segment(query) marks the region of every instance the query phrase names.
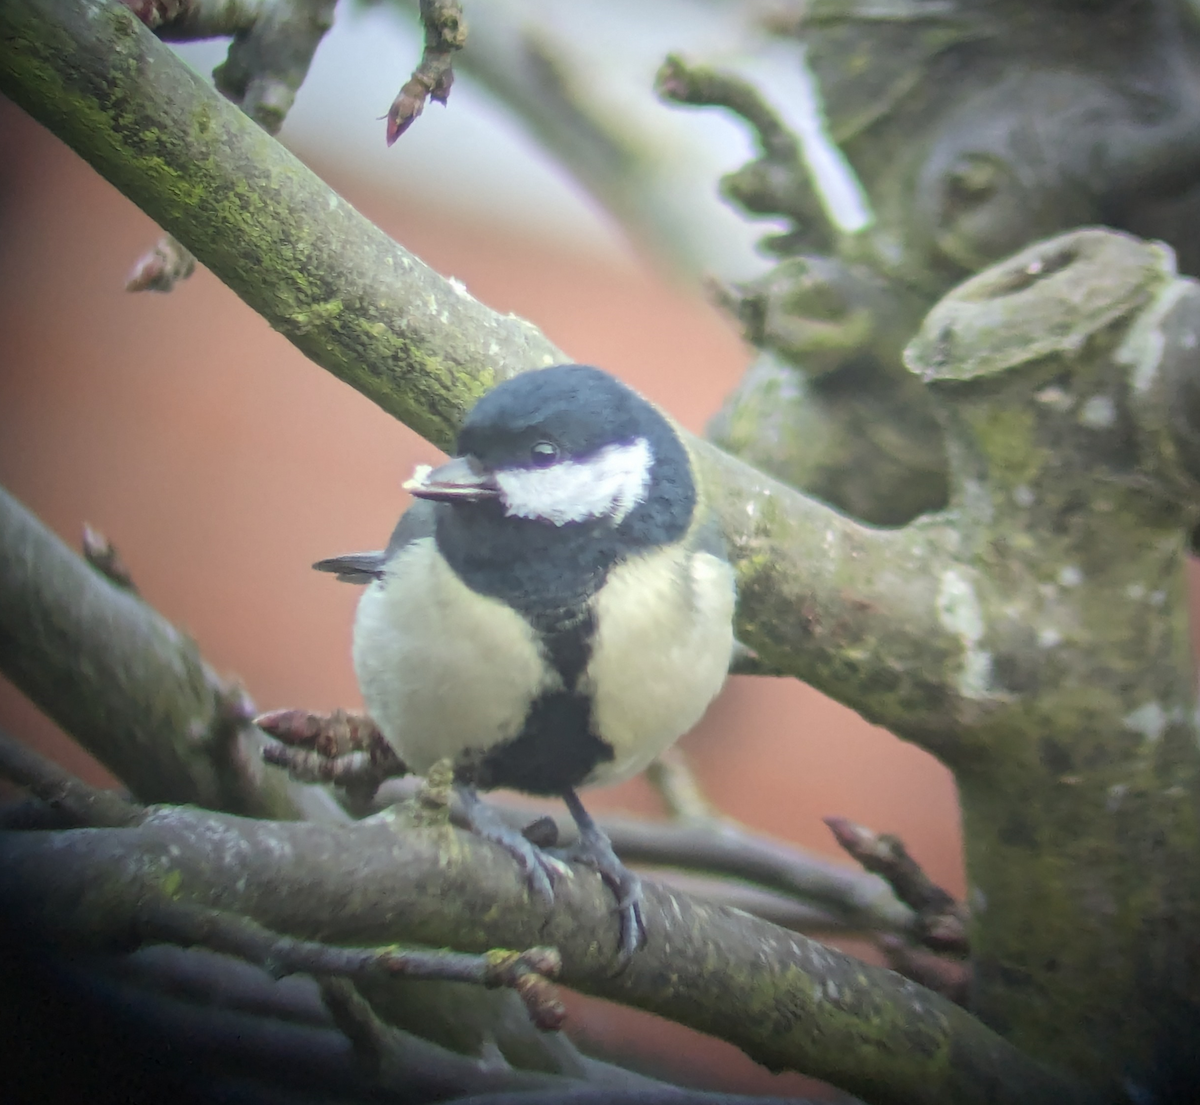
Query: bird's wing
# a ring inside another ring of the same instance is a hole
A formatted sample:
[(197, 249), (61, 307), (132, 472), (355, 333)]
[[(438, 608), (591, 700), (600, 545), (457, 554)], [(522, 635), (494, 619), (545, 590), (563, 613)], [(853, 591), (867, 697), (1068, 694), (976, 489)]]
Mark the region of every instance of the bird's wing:
[(437, 503), (419, 500), (403, 514), (395, 527), (385, 550), (347, 554), (318, 561), (313, 565), (314, 569), (335, 574), (340, 581), (358, 584), (368, 584), (382, 577), (386, 565), (396, 554), (413, 541), (432, 535), (435, 527)]

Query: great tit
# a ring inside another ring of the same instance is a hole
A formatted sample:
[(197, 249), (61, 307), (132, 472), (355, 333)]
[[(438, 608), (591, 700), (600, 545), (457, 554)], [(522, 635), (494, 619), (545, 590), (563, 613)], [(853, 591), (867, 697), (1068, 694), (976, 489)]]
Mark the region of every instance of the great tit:
[(733, 644), (734, 578), (719, 531), (702, 506), (690, 453), (666, 417), (628, 387), (593, 366), (563, 365), (517, 375), (479, 399), (460, 429), (455, 459), (435, 469), (420, 468), (405, 486), (419, 500), (401, 518), (384, 551), (324, 559), (313, 567), (368, 586), (357, 608), (352, 659), (368, 713), (405, 764), (419, 775), (449, 757), (470, 825), (517, 857), (534, 892), (551, 902), (553, 861), (477, 799), (476, 789), (506, 788), (563, 798), (579, 828), (579, 842), (569, 855), (598, 869), (619, 900), (621, 955), (631, 954), (644, 939), (640, 883), (620, 862), (576, 795), (575, 788), (630, 779), (699, 720), (725, 680)]

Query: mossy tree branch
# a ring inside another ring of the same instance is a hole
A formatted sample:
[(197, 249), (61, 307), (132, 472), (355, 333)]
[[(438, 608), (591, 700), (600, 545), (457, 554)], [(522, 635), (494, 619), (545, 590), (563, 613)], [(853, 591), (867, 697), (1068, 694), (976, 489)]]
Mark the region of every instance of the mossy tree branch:
[(389, 239), (156, 40), (127, 9), (108, 0), (18, 0), (0, 12), (0, 88), (61, 137), (307, 355), (441, 447), (449, 446), (465, 411), (490, 385), (518, 371), (567, 359), (529, 323), (488, 310)]
[(160, 899), (238, 914), (281, 934), (327, 942), (365, 944), (403, 941), (482, 952), (497, 945), (550, 943), (563, 955), (562, 981), (580, 990), (638, 1006), (730, 1040), (773, 1069), (802, 1069), (874, 1102), (936, 1105), (967, 1100), (1057, 1105), (1088, 1100), (1074, 1083), (1025, 1058), (959, 1008), (892, 974), (740, 913), (647, 886), (648, 943), (626, 970), (613, 974), (617, 932), (609, 894), (598, 876), (581, 868), (559, 883), (554, 910), (532, 906), (516, 865), (497, 862), (495, 848), (414, 804), (347, 826), (257, 821), (180, 807), (151, 810), (137, 828), (0, 835), (0, 901), (8, 918), (20, 919), (43, 937), (98, 949), (127, 944), (139, 912)]

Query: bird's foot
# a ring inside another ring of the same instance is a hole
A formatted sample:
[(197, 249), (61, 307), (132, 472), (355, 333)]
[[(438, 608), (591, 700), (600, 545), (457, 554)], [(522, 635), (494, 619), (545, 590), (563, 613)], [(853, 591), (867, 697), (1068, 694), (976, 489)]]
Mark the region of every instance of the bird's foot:
[(465, 818), (470, 829), (481, 837), (499, 845), (515, 859), (521, 868), (531, 893), (547, 908), (554, 902), (553, 876), (561, 870), (559, 860), (526, 838), (521, 831), (504, 821), (495, 810), (484, 802), (468, 787), (459, 785), (458, 790)]
[(620, 964), (626, 964), (647, 939), (642, 907), (643, 897), (641, 879), (625, 866), (617, 856), (607, 835), (587, 813), (573, 792), (566, 792), (564, 798), (579, 830), (579, 837), (575, 844), (559, 853), (563, 858), (584, 864), (596, 870), (613, 893), (617, 901), (620, 930), (618, 949)]

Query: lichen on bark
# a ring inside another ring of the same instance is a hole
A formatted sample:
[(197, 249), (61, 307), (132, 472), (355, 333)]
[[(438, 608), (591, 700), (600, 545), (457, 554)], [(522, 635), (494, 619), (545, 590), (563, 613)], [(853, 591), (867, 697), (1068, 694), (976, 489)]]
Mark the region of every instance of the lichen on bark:
[[(1200, 331), (1197, 285), (1177, 277), (1167, 249), (1099, 230), (1076, 232), (1029, 249), (961, 286), (933, 310), (905, 356), (929, 380), (945, 416), (963, 567), (957, 603), (945, 599), (941, 616), (963, 635), (961, 678), (979, 705), (970, 727), (979, 758), (957, 762), (973, 909), (974, 1004), (980, 1015), (1034, 1054), (1136, 1081), (1156, 1066), (1164, 1049), (1195, 1044), (1170, 1037), (1184, 1031), (1179, 1011), (1196, 1007), (1200, 886), (1193, 873), (1200, 826), (1200, 774), (1185, 576), (1186, 539), (1200, 509), (1200, 485), (1161, 448), (1163, 410), (1146, 401), (1149, 379)], [(1164, 330), (1163, 298), (1191, 306), (1186, 322)]]

